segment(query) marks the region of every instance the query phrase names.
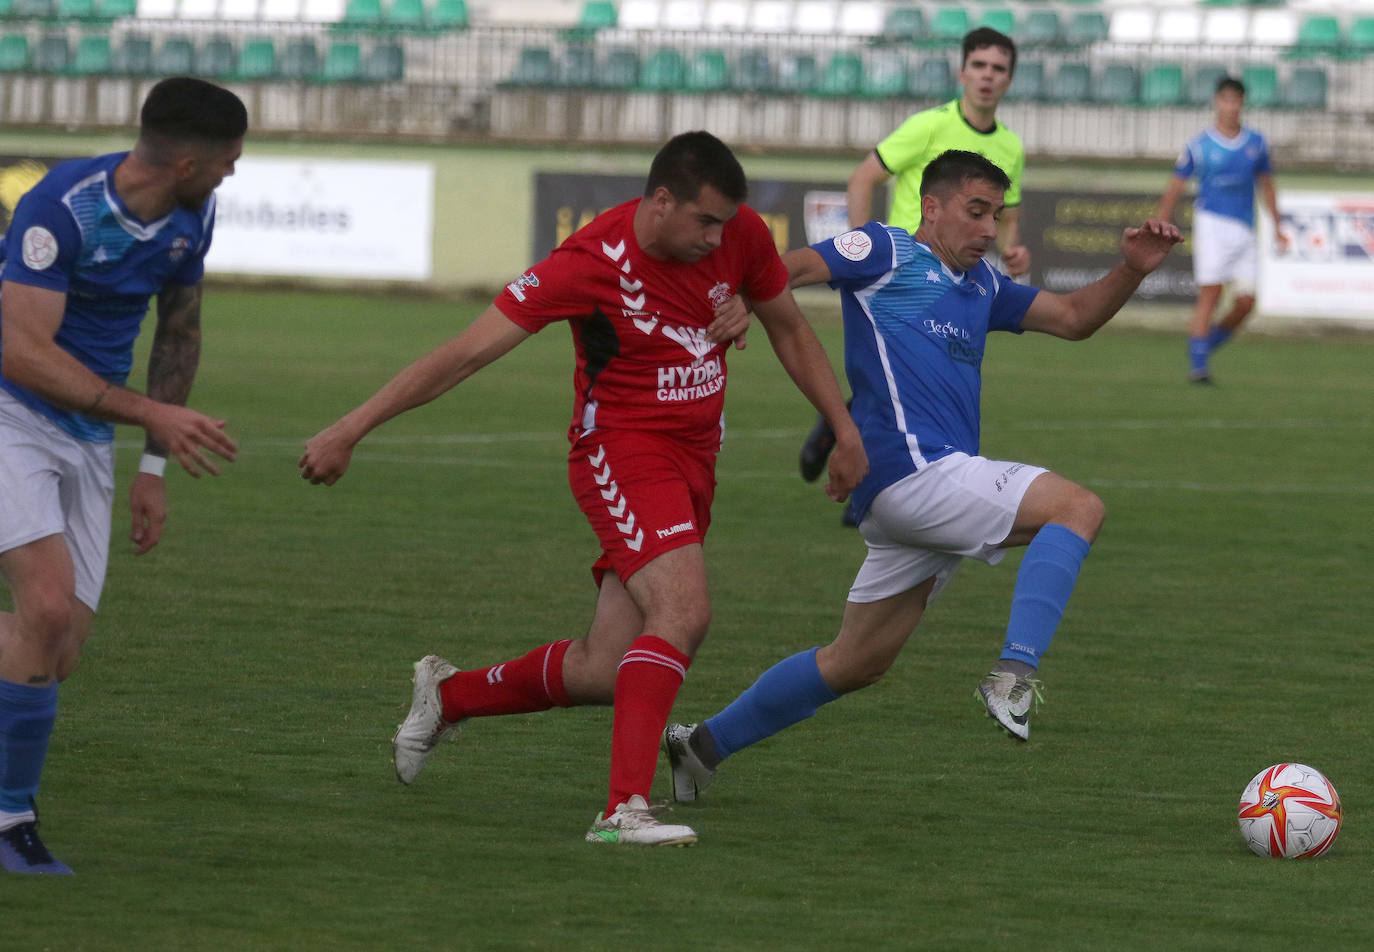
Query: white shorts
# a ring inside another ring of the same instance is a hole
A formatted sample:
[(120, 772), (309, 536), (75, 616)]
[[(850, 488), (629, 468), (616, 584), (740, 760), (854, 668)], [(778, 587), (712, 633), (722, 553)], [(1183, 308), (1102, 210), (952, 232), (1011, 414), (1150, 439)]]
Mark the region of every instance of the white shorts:
[(1019, 506), (1033, 479), (1048, 471), (1036, 466), (957, 453), (944, 457), (878, 493), (859, 529), (869, 549), (848, 596), (850, 602), (867, 603), (898, 595), (935, 576), (936, 584), (932, 597), (942, 590), (962, 559), (969, 556), (993, 565), (1003, 558), (1006, 550), (998, 547), (1011, 532)]
[(0, 389), (0, 554), (48, 536), (64, 535), (75, 569), (75, 596), (93, 611), (97, 610), (108, 563), (114, 487), (114, 451), (112, 443), (96, 443), (76, 439), (14, 399), (10, 394)]
[(1236, 294), (1254, 294), (1257, 284), (1257, 239), (1253, 228), (1233, 218), (1199, 210), (1194, 215), (1192, 238), (1195, 282), (1199, 287), (1231, 283)]

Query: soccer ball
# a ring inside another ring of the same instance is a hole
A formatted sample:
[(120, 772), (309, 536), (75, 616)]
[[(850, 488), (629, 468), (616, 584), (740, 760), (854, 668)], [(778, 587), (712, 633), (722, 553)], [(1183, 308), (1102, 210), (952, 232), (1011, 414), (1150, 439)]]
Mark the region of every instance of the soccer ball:
[(1342, 807), (1335, 788), (1322, 773), (1307, 765), (1296, 763), (1281, 763), (1266, 768), (1252, 779), (1241, 795), (1238, 813), (1240, 832), (1250, 850), (1260, 856), (1293, 859), (1315, 857), (1325, 853), (1336, 839), (1342, 820)]

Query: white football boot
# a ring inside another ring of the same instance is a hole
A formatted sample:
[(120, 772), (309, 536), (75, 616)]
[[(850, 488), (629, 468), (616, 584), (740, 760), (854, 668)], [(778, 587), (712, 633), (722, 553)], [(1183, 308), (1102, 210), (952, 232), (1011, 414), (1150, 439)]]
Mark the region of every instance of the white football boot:
[(599, 813), (585, 837), (586, 842), (616, 845), (669, 846), (685, 847), (697, 843), (697, 833), (688, 826), (677, 824), (666, 824), (656, 819), (644, 798), (637, 794), (631, 796), (628, 801), (621, 803), (609, 817)]
[(460, 722), (449, 723), (443, 719), (439, 683), (457, 673), (458, 669), (438, 656), (429, 655), (414, 664), (412, 705), (406, 718), (399, 726), (393, 738), (393, 762), (398, 780), (406, 785), (412, 783), (437, 744), (447, 734), (456, 734)]
[(975, 696), (985, 705), (987, 712), (1010, 736), (1023, 741), (1028, 740), (1030, 715), (1035, 705), (1043, 700), (1040, 689), (1042, 683), (1037, 680), (1018, 676), (1010, 672), (993, 671), (983, 678), (976, 689)]
[(681, 803), (694, 802), (713, 780), (715, 769), (705, 766), (691, 746), (690, 737), (698, 725), (692, 724), (669, 724), (663, 734), (662, 747), (669, 760), (674, 801)]

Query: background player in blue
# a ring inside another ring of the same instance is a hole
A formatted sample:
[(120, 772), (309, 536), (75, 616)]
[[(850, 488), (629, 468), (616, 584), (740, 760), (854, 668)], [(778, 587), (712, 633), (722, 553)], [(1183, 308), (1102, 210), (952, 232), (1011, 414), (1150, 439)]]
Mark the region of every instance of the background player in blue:
[(1024, 741), (1038, 683), (1033, 679), (1104, 517), (1104, 505), (1094, 493), (1042, 468), (978, 456), (981, 363), (989, 331), (1037, 331), (1072, 340), (1087, 338), (1109, 320), (1181, 237), (1174, 226), (1153, 220), (1124, 232), (1121, 262), (1099, 281), (1065, 296), (1017, 284), (982, 260), (993, 244), (1008, 177), (976, 153), (949, 150), (928, 165), (922, 178), (922, 222), (915, 235), (876, 222), (784, 257), (794, 286), (826, 282), (842, 291), (846, 370), (854, 397), (852, 415), (860, 429), (871, 468), (854, 492), (868, 553), (851, 589), (838, 636), (827, 647), (806, 649), (769, 669), (731, 704), (701, 725), (670, 725), (664, 735), (678, 801), (694, 799), (722, 759), (813, 714), (821, 705), (876, 682), (888, 670), (932, 599), (965, 556), (996, 563), (1008, 547), (1028, 545), (1016, 582), (1003, 657), (977, 688), (990, 716), (1011, 735)]
[[(103, 588), (110, 539), (114, 480), (112, 436), (115, 422), (144, 428), (147, 448), (130, 491), (131, 537), (138, 555), (157, 545), (167, 513), (162, 473), (169, 454), (192, 476), (218, 472), (205, 451), (233, 460), (237, 449), (219, 421), (185, 406), (199, 360), (201, 282), (215, 211), (213, 191), (233, 170), (248, 123), (243, 104), (233, 93), (203, 81), (178, 77), (156, 83), (142, 105), (140, 135), (132, 151), (61, 163), (20, 200), (0, 251), (0, 569), (13, 597), (13, 612), (0, 612), (0, 866), (17, 873), (70, 873), (39, 840), (34, 801), (56, 713), (58, 683), (73, 672)], [(136, 337), (152, 296), (157, 295), (157, 322), (144, 395), (126, 387)]]
[[(1240, 80), (1227, 77), (1219, 81), (1215, 96), (1216, 124), (1191, 139), (1180, 154), (1159, 206), (1157, 218), (1169, 221), (1190, 177), (1198, 176), (1192, 237), (1195, 281), (1199, 292), (1189, 330), (1190, 380), (1210, 384), (1209, 357), (1236, 331), (1254, 308), (1258, 257), (1254, 226), (1254, 197), (1257, 184), (1273, 222), (1275, 247), (1282, 254), (1288, 241), (1281, 232), (1269, 152), (1264, 136), (1240, 122), (1245, 90)], [(1233, 284), (1234, 300), (1230, 309), (1214, 327), (1211, 323), (1226, 283)]]

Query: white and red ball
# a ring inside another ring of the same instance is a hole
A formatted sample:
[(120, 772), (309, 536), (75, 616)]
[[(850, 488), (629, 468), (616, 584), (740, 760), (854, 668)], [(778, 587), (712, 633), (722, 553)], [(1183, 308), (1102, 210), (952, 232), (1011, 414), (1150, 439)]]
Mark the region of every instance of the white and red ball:
[(1317, 857), (1326, 852), (1336, 839), (1342, 820), (1341, 802), (1334, 787), (1320, 771), (1301, 763), (1281, 763), (1266, 768), (1252, 779), (1241, 795), (1238, 812), (1240, 831), (1248, 847), (1259, 856), (1293, 859)]

